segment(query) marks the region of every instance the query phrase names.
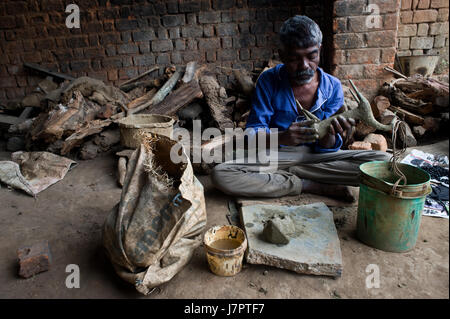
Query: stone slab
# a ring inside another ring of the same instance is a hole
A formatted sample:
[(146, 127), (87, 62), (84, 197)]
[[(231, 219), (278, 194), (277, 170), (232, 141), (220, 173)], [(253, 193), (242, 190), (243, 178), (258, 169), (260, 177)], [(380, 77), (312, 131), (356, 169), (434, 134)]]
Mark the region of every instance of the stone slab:
[[(336, 277), (341, 276), (343, 268), (340, 244), (333, 218), (333, 214), (324, 203), (321, 202), (302, 206), (256, 205), (241, 206), (241, 220), (246, 232), (248, 243), (248, 249), (246, 253), (246, 261), (251, 264), (262, 264), (290, 270), (303, 274), (324, 275)], [(291, 238), (287, 245), (278, 245), (266, 242), (262, 234), (264, 226), (263, 222), (275, 215), (282, 216), (289, 215), (295, 224), (296, 232)]]

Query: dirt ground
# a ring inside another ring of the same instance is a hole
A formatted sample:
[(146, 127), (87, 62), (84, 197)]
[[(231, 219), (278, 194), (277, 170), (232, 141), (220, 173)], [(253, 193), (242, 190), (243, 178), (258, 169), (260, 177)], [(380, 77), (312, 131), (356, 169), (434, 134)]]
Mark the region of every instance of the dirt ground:
[[(417, 244), (414, 250), (404, 253), (389, 253), (366, 246), (355, 238), (356, 220), (356, 208), (333, 209), (341, 245), (343, 262), (343, 275), (337, 279), (322, 276), (304, 275), (267, 266), (245, 264), (243, 270), (234, 277), (217, 277), (209, 271), (203, 247), (197, 248), (191, 262), (169, 282), (159, 287), (149, 296), (144, 296), (135, 291), (133, 286), (121, 280), (115, 273), (101, 246), (101, 228), (112, 207), (119, 201), (121, 191), (116, 182), (116, 159), (114, 155), (107, 155), (88, 161), (82, 161), (61, 181), (39, 194), (36, 199), (2, 185), (0, 195), (0, 298), (209, 298), (243, 299), (248, 298), (410, 298), (449, 298), (449, 219), (423, 217)], [(21, 246), (35, 243), (45, 239), (49, 241), (53, 260), (51, 270), (37, 275), (29, 279), (21, 279), (18, 275), (16, 250)], [(228, 202), (231, 198), (220, 193), (211, 186), (208, 175), (198, 177), (204, 185), (208, 218), (208, 228), (214, 225), (227, 224)], [(71, 263), (80, 267), (80, 288), (66, 288), (66, 267)], [(366, 267), (370, 264), (377, 264), (380, 270), (380, 288), (366, 288)], [(439, 143), (419, 148), (425, 151), (449, 155), (448, 140)], [(10, 154), (0, 151), (0, 160), (10, 159)]]

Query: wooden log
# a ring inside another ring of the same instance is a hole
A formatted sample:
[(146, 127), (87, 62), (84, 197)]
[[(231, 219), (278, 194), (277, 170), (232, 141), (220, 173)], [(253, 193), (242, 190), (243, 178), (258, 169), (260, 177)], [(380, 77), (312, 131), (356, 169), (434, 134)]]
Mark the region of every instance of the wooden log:
[(169, 95), (165, 99), (159, 103), (148, 108), (144, 113), (154, 114), (173, 115), (180, 109), (187, 105), (191, 103), (194, 99), (203, 97), (203, 93), (198, 83), (195, 79), (191, 81), (183, 84)]
[(19, 118), (19, 117), (8, 115), (0, 114), (0, 124), (4, 124), (9, 126), (10, 125), (14, 125), (20, 123), (21, 121)]
[(425, 117), (424, 121), (423, 126), (427, 131), (430, 131), (434, 133), (438, 132), (440, 128), (441, 119), (440, 118), (430, 117)]
[(396, 81), (394, 84), (395, 87), (406, 93), (410, 93), (419, 91), (424, 90), (431, 90), (435, 96), (449, 96), (449, 84), (430, 77), (426, 78), (419, 74), (416, 75), (403, 79)]
[(91, 141), (87, 141), (89, 142), (84, 143), (81, 148), (79, 153), (79, 157), (84, 160), (88, 160), (93, 159), (97, 156), (98, 153), (101, 153), (100, 148), (100, 147)]
[(391, 123), (394, 118), (396, 117), (395, 113), (388, 109), (389, 110), (385, 110), (381, 115), (379, 120), (380, 122), (381, 123), (387, 125)]
[(417, 145), (417, 141), (410, 127), (406, 122), (405, 124), (405, 134), (402, 134), (401, 130), (398, 131), (397, 134), (398, 137), (397, 142), (398, 147), (402, 147), (402, 142), (405, 143), (406, 147), (412, 147)]
[(126, 81), (119, 86), (120, 89), (122, 89), (122, 87), (127, 85), (128, 84), (132, 83), (155, 71), (159, 69), (159, 67), (157, 66), (155, 66), (153, 67), (147, 71), (131, 79)]
[(184, 83), (188, 83), (193, 80), (194, 77), (196, 72), (197, 67), (197, 63), (196, 61), (192, 61), (187, 64), (185, 72), (183, 77), (181, 81)]
[(43, 67), (33, 63), (24, 63), (23, 66), (34, 70), (51, 76), (57, 78), (64, 80), (69, 80), (71, 81), (75, 79), (75, 78), (69, 75), (63, 74), (58, 72), (54, 72), (47, 69)]
[(26, 107), (22, 112), (19, 117), (19, 119), (24, 121), (29, 118), (29, 116), (33, 110), (33, 107)]
[(410, 124), (415, 126), (424, 124), (424, 117), (421, 116), (405, 110), (401, 108), (390, 105), (389, 109), (394, 112), (397, 113), (398, 116), (403, 119)]
[(394, 92), (392, 97), (393, 99), (393, 104), (411, 112), (418, 114), (425, 115), (430, 113), (434, 110), (433, 109), (432, 103), (426, 103), (420, 100), (413, 99), (408, 97), (407, 95), (402, 92), (398, 90)]
[(374, 98), (371, 104), (372, 111), (375, 118), (378, 119), (379, 119), (381, 115), (390, 105), (389, 99), (387, 97), (380, 95)]
[(125, 157), (120, 157), (118, 161), (118, 182), (121, 187), (123, 187), (126, 175), (127, 165), (127, 158)]
[(373, 127), (368, 125), (361, 121), (360, 121), (356, 124), (355, 131), (355, 137), (358, 139), (364, 139), (367, 135), (376, 131), (376, 128)]
[(156, 88), (154, 88), (152, 89), (140, 97), (132, 101), (127, 105), (127, 109), (129, 110), (137, 107), (152, 99), (152, 98), (156, 93)]
[(128, 84), (121, 87), (121, 90), (125, 92), (128, 92), (132, 90), (137, 87), (160, 87), (161, 85), (161, 79), (151, 79), (153, 80), (140, 81)]
[(8, 130), (8, 133), (17, 134), (23, 134), (27, 132), (31, 129), (33, 123), (36, 118), (29, 118), (31, 119), (24, 120), (24, 121), (17, 124), (11, 125)]
[(112, 148), (112, 147), (120, 142), (120, 133), (119, 129), (110, 129), (101, 132), (94, 137), (93, 140), (94, 144), (95, 144), (99, 146), (102, 152), (105, 152)]
[(61, 151), (61, 155), (65, 155), (72, 149), (82, 143), (85, 137), (99, 133), (106, 127), (110, 125), (113, 122), (110, 120), (96, 120), (89, 123), (75, 132), (64, 141)]
[(85, 100), (79, 91), (74, 91), (75, 98), (66, 106), (53, 110), (48, 113), (41, 113), (33, 124), (32, 128), (30, 131), (32, 141), (39, 140), (43, 140), (47, 143), (52, 143), (59, 139), (61, 139), (66, 129), (71, 130), (75, 130), (83, 124), (85, 113), (83, 110), (83, 105), (85, 104)]
[(234, 68), (233, 73), (237, 81), (239, 90), (246, 96), (251, 97), (255, 88), (255, 85), (250, 75), (249, 75), (245, 72)]
[(224, 132), (225, 128), (234, 128), (234, 124), (231, 119), (232, 117), (232, 109), (227, 107), (224, 102), (227, 98), (226, 92), (224, 88), (220, 87), (216, 79), (212, 76), (205, 75), (200, 78), (200, 86), (211, 112), (211, 114), (217, 125), (220, 130)]
[(133, 109), (132, 109), (127, 113), (132, 114), (133, 114), (144, 110), (151, 105), (155, 105), (163, 101), (166, 96), (170, 93), (175, 85), (178, 81), (181, 76), (181, 73), (178, 69), (172, 76), (159, 90), (152, 98), (151, 100)]
[(416, 136), (414, 137), (420, 138), (424, 136), (427, 130), (422, 126), (414, 126), (412, 130), (414, 135)]
[(41, 102), (44, 100), (45, 96), (44, 94), (40, 93), (33, 93), (26, 96), (22, 99), (21, 104), (24, 107), (41, 107)]
[[(416, 114), (426, 115), (433, 111), (433, 107), (432, 103), (414, 99), (409, 97), (399, 89), (395, 86), (395, 82), (393, 83), (385, 83), (380, 89), (380, 93), (385, 96), (389, 98), (391, 105), (403, 108), (401, 109), (407, 110)], [(398, 79), (394, 81), (399, 81)]]

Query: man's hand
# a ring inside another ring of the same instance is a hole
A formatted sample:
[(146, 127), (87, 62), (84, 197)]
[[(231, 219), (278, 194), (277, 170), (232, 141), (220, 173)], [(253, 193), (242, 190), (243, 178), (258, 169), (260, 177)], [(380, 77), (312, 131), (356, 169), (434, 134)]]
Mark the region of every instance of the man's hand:
[(313, 142), (317, 140), (317, 132), (315, 128), (309, 127), (315, 122), (312, 120), (308, 120), (306, 121), (298, 122), (294, 122), (289, 126), (288, 130), (281, 132), (279, 136), (279, 144), (293, 146), (300, 144)]
[(323, 148), (333, 148), (336, 143), (336, 134), (339, 133), (344, 140), (352, 134), (353, 128), (356, 124), (354, 119), (347, 119), (341, 116), (337, 116), (339, 117), (333, 119), (329, 127), (328, 132), (323, 138), (319, 140), (319, 146)]

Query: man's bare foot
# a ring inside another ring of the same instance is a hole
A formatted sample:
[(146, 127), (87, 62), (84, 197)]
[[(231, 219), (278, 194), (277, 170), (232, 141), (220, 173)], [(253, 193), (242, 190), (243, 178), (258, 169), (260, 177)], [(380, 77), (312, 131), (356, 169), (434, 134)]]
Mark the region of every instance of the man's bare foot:
[(325, 196), (337, 199), (348, 202), (354, 202), (356, 199), (354, 195), (353, 195), (349, 186), (338, 185), (326, 184), (316, 182), (309, 180), (304, 179), (302, 182), (302, 192)]

